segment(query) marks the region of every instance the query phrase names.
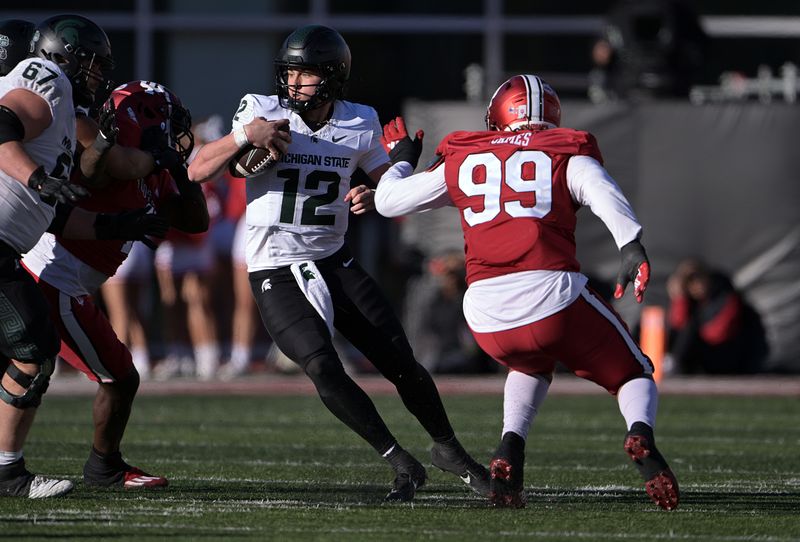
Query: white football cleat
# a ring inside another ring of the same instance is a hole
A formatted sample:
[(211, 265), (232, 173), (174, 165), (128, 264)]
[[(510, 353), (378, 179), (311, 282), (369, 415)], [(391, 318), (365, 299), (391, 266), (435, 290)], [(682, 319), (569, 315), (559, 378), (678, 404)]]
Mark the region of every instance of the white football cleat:
[(30, 483), (28, 494), (28, 498), (34, 499), (43, 498), (57, 497), (65, 495), (74, 488), (74, 484), (68, 480), (60, 480), (48, 478), (40, 475), (35, 475)]

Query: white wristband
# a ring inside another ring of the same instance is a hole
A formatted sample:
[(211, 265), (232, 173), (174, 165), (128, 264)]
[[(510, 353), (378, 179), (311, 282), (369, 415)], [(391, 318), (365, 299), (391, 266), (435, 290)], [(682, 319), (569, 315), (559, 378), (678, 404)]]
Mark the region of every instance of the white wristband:
[(250, 142), (247, 137), (244, 125), (240, 125), (236, 127), (232, 131), (234, 138), (235, 142), (239, 148), (241, 148), (249, 144)]

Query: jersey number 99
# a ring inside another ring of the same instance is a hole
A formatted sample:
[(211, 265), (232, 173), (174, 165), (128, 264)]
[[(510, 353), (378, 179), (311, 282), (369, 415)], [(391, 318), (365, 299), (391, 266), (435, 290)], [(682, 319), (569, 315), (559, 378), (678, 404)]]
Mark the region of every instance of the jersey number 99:
[[(463, 210), (464, 221), (471, 227), (491, 221), (499, 215), (503, 209), (511, 217), (544, 218), (552, 209), (552, 160), (545, 152), (533, 150), (518, 150), (504, 161), (491, 152), (472, 154), (465, 159), (459, 168), (458, 175), (458, 186), (467, 197), (483, 196), (484, 200), (483, 210), (479, 211), (468, 208)], [(501, 206), (502, 183), (517, 193), (534, 193), (535, 204), (531, 206), (524, 206), (521, 201), (507, 201)], [(535, 179), (523, 179), (523, 167), (529, 163), (534, 165)], [(485, 182), (475, 183), (473, 174), (478, 167), (485, 168)]]

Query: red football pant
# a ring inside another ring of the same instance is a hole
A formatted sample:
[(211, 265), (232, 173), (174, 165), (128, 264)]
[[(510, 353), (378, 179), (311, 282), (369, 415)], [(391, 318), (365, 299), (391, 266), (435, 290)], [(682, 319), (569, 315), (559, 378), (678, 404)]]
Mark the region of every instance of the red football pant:
[(67, 363), (84, 373), (93, 381), (108, 383), (124, 379), (134, 370), (131, 354), (128, 349), (117, 337), (106, 316), (93, 302), (91, 296), (71, 297), (39, 279), (38, 283), (50, 306), (52, 319), (56, 326), (61, 338), (61, 348), (59, 354)]
[(576, 375), (596, 383), (615, 395), (622, 385), (631, 379), (653, 373), (653, 365), (634, 340), (625, 324), (614, 309), (588, 288), (584, 288), (580, 296), (568, 307), (544, 319), (513, 329), (487, 333), (472, 332), (480, 347), (498, 362), (514, 370), (528, 374), (551, 374), (555, 368), (559, 361)]

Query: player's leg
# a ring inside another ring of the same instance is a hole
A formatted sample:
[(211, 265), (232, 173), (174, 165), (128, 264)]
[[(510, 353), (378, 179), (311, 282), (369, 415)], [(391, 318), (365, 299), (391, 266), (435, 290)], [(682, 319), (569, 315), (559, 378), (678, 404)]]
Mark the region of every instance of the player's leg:
[(534, 339), (533, 324), (517, 328), (491, 333), (473, 333), (480, 347), (497, 361), (509, 368), (504, 390), (504, 409), (501, 439), (490, 464), (491, 484), (490, 501), (494, 506), (520, 508), (525, 506), (524, 475), (525, 447), (530, 429), (547, 395), (555, 366), (555, 359), (538, 352), (538, 346)]
[(617, 397), (620, 410), (628, 428), (624, 448), (633, 461), (644, 480), (647, 493), (656, 504), (668, 510), (676, 508), (680, 499), (677, 481), (666, 461), (656, 447), (653, 432), (658, 402), (658, 392), (652, 377), (653, 365), (631, 335), (623, 320), (603, 299), (587, 287), (576, 301), (553, 318), (539, 322), (537, 337), (544, 347), (551, 349), (565, 365), (577, 375), (597, 383)]
[(263, 271), (250, 274), (250, 282), (263, 323), (278, 348), (302, 368), (314, 384), (323, 403), (336, 417), (370, 444), (401, 475), (407, 477), (409, 484), (391, 500), (409, 500), (413, 498), (415, 488), (425, 484), (425, 469), (407, 452), (401, 448), (383, 421), (370, 398), (347, 374), (334, 348), (327, 326), (299, 289), (294, 277), (288, 267), (274, 271)]
[(40, 280), (39, 286), (55, 313), (53, 318), (62, 339), (60, 354), (65, 361), (99, 384), (93, 405), (94, 430), (92, 448), (84, 467), (84, 482), (88, 485), (108, 487), (162, 487), (167, 485), (167, 480), (162, 477), (149, 475), (125, 462), (119, 449), (129, 419), (140, 380), (128, 349), (117, 337), (104, 313), (94, 304), (90, 295), (76, 298), (67, 295)]
[(4, 369), (0, 379), (0, 465), (0, 496), (17, 496), (35, 498), (58, 496), (68, 493), (73, 487), (72, 482), (35, 475), (26, 470), (22, 449), (53, 370), (59, 344), (57, 332), (49, 317), (49, 308), (33, 280), (20, 266), (17, 257), (12, 254), (1, 254), (0, 259), (0, 320), (3, 324), (0, 328), (0, 357), (5, 363), (0, 364)]
[(140, 303), (148, 285), (152, 282), (153, 268), (153, 255), (151, 249), (142, 243), (134, 243), (128, 256), (113, 276), (103, 283), (101, 290), (110, 323), (122, 342), (128, 345), (136, 368), (142, 381), (150, 378), (150, 357), (146, 334), (140, 313)]
[(488, 471), (465, 451), (455, 435), (434, 382), (427, 370), (416, 360), (401, 323), (375, 282), (346, 251), (341, 251), (324, 264), (322, 269), (332, 295), (336, 313), (336, 328), (375, 365), (382, 375), (394, 384), (405, 406), (418, 420), (435, 442), (431, 453), (432, 463), (440, 469), (457, 475), (471, 488), (479, 494), (488, 495)]

